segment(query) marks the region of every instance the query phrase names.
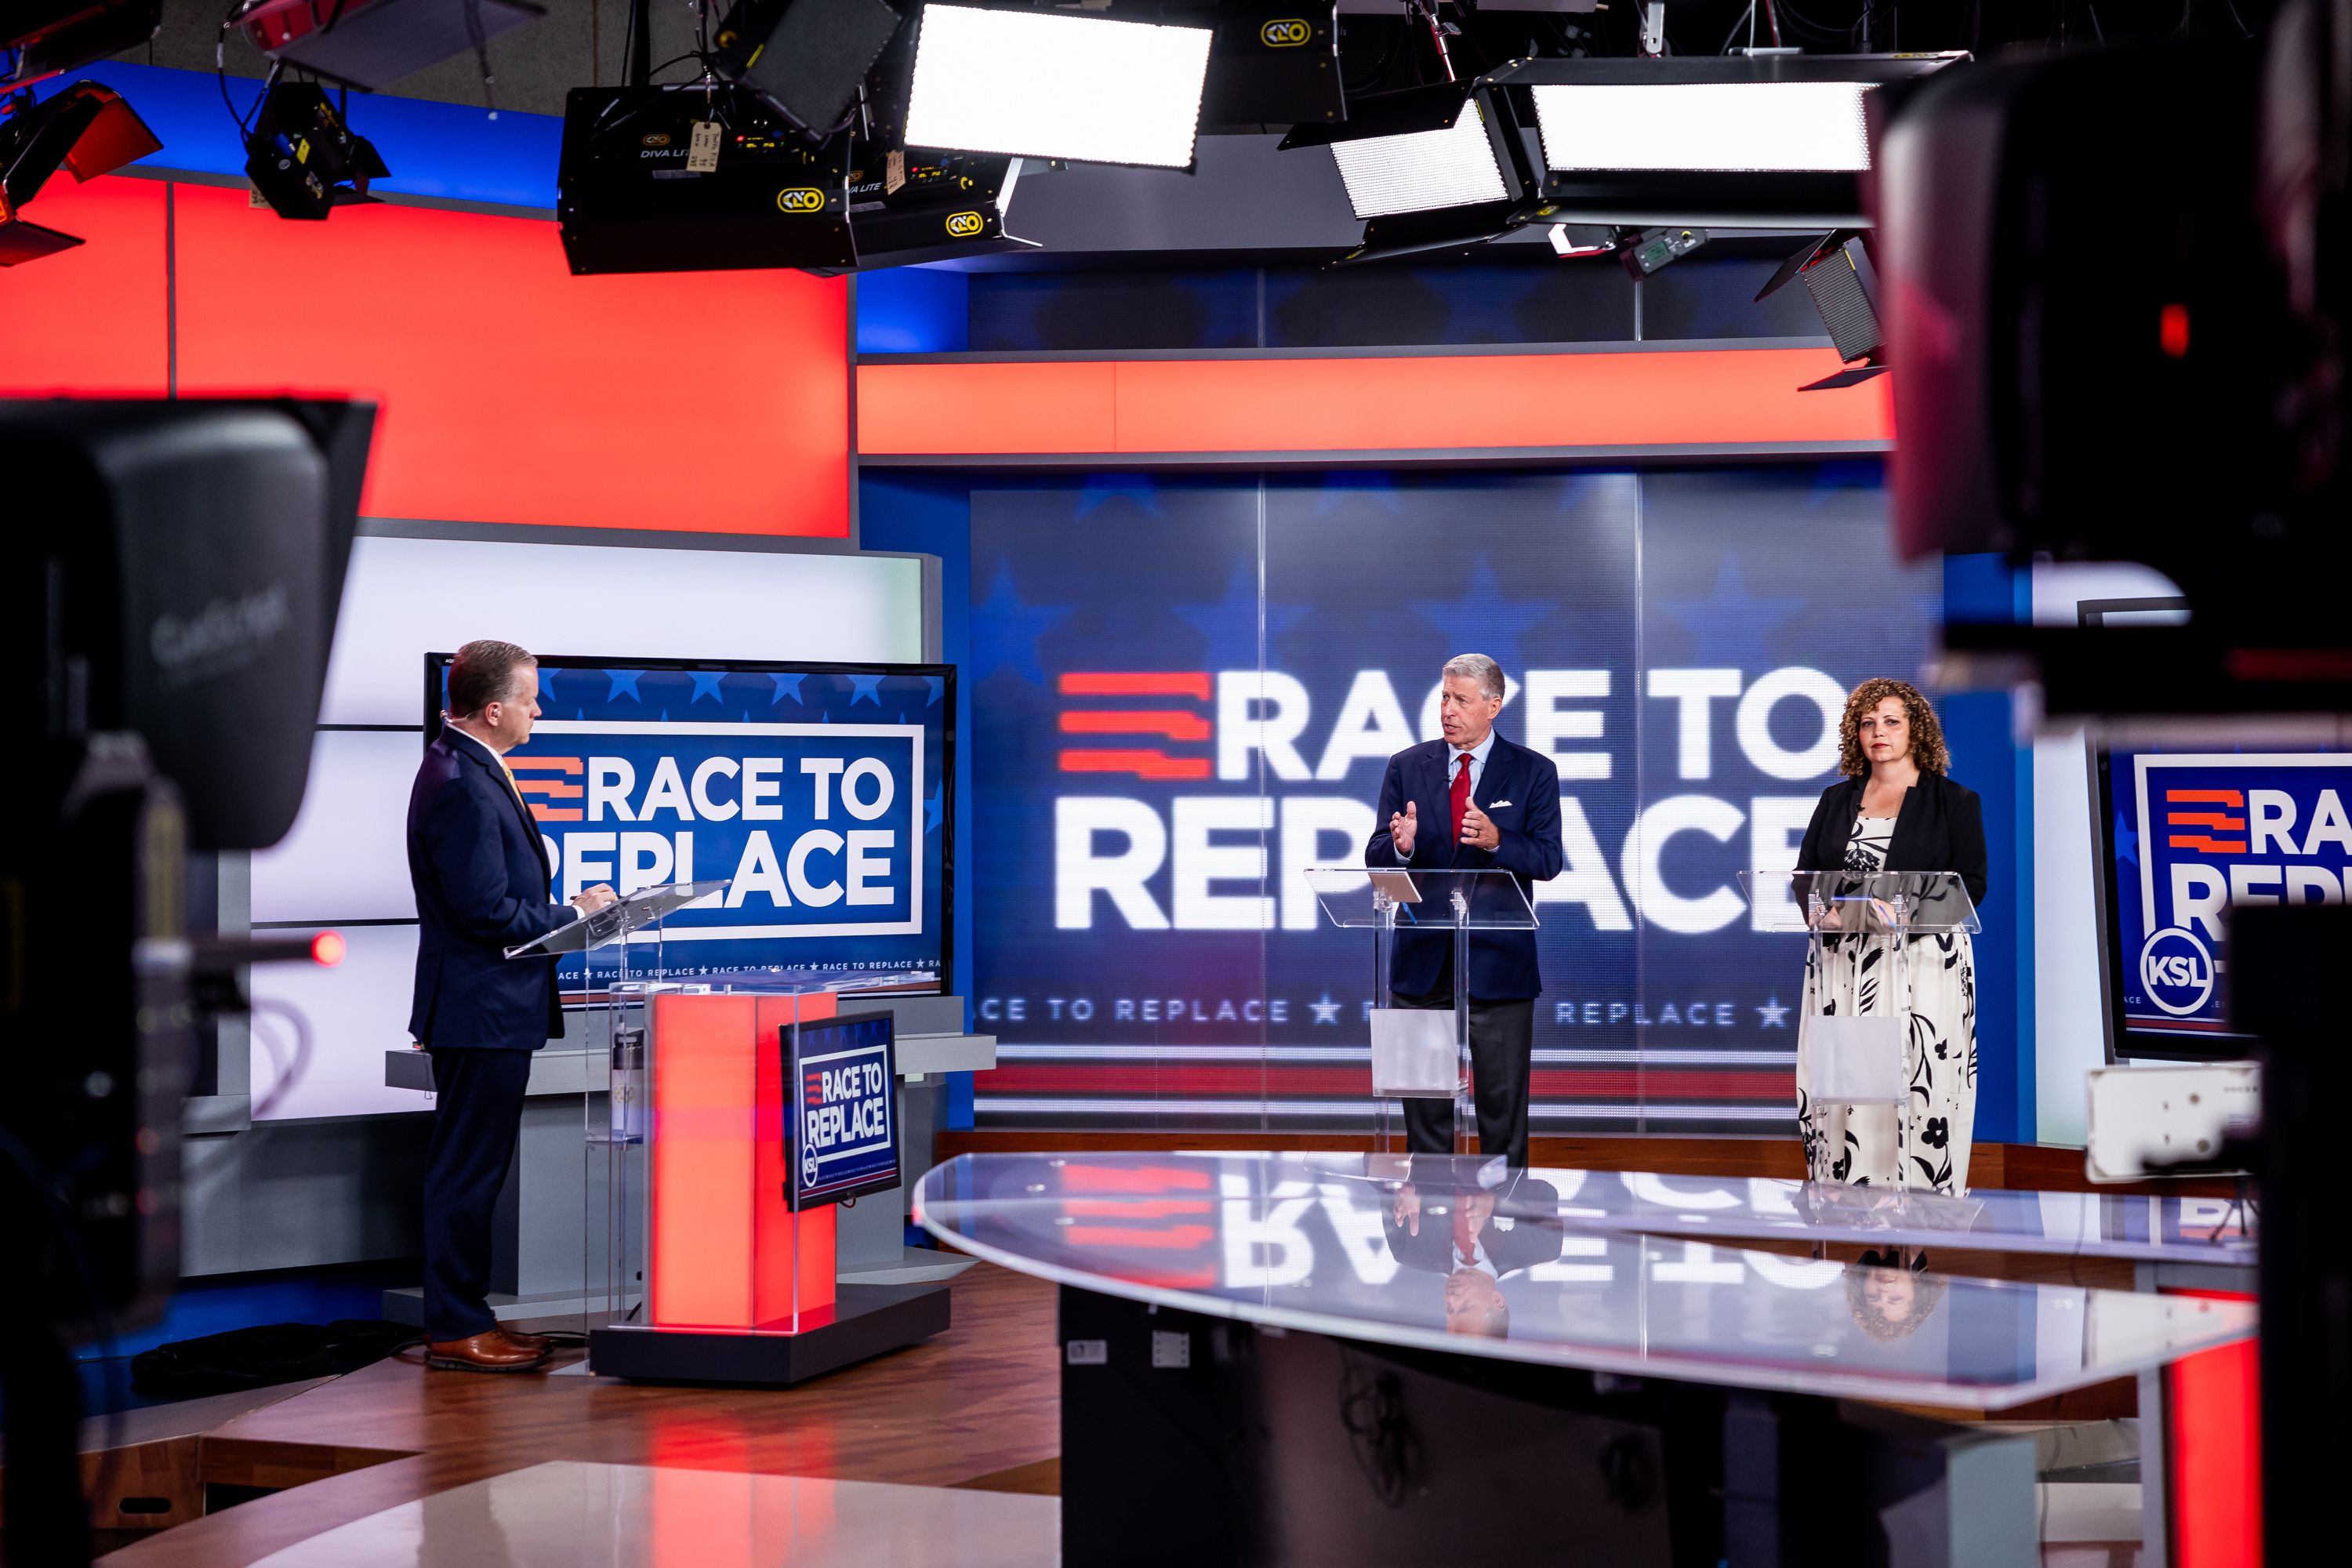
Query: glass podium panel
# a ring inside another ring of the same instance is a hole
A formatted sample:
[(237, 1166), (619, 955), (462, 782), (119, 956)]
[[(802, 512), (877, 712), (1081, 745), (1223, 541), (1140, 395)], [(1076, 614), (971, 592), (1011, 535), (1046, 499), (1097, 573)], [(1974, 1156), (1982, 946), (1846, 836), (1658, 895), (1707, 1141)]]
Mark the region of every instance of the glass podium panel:
[(940, 1239), (1013, 1270), (1108, 1295), (1361, 1342), (1790, 1393), (1994, 1411), (2137, 1372), (2252, 1334), (2255, 1312), (2245, 1302), (1994, 1281), (1736, 1250), (1706, 1241), (1572, 1230), (1549, 1175), (1475, 1163), (1357, 1156), (962, 1155), (929, 1172), (917, 1192), (917, 1217)]
[[(1370, 1001), (1366, 1015), (1370, 1063), (1375, 1149), (1388, 1152), (1396, 1145), (1391, 1104), (1412, 1099), (1452, 1101), (1454, 1148), (1465, 1155), (1475, 1151), (1473, 1068), (1469, 1038), (1468, 953), (1472, 933), (1483, 931), (1535, 931), (1540, 924), (1517, 878), (1504, 870), (1325, 866), (1306, 868), (1301, 875), (1331, 928), (1368, 931), (1371, 935)], [(1426, 942), (1440, 935), (1453, 946), (1454, 1004), (1448, 1009), (1399, 1005), (1391, 984), (1399, 940)]]

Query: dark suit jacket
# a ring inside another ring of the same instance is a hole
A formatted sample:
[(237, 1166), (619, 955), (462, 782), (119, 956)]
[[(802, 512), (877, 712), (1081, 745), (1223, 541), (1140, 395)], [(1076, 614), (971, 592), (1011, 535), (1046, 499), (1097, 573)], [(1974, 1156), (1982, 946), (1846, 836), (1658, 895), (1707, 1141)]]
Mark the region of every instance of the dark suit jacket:
[[(1498, 868), (1513, 873), (1531, 905), (1534, 883), (1558, 876), (1564, 863), (1557, 768), (1549, 757), (1496, 736), (1471, 799), (1495, 821), (1501, 841), (1492, 852), (1454, 844), (1451, 832), (1449, 744), (1442, 740), (1421, 743), (1391, 756), (1383, 779), (1373, 833), (1364, 856), (1366, 866), (1465, 869)], [(1530, 999), (1542, 992), (1534, 931), (1474, 931), (1470, 945), (1468, 994), (1478, 1000)], [(1454, 938), (1451, 930), (1401, 930), (1391, 956), (1391, 987), (1400, 994), (1421, 996), (1435, 989)], [(1419, 826), (1409, 861), (1397, 857), (1387, 825), (1409, 802), (1417, 804)]]
[[(1536, 1265), (1556, 1260), (1562, 1251), (1564, 1228), (1558, 1215), (1558, 1191), (1551, 1184), (1521, 1172), (1496, 1193), (1498, 1209), (1476, 1237), (1500, 1279)], [(1393, 1205), (1382, 1203), (1383, 1227), (1391, 1256), (1403, 1266), (1430, 1273), (1447, 1274), (1454, 1269), (1452, 1217), (1433, 1211), (1459, 1203), (1465, 1194), (1449, 1185), (1415, 1184), (1423, 1203), (1417, 1236), (1395, 1219)]]
[(410, 1032), (427, 1047), (531, 1050), (563, 1033), (553, 958), (507, 960), (502, 950), (532, 940), (578, 917), (570, 906), (550, 901), (550, 868), (540, 832), (487, 749), (446, 731), (428, 747), (412, 791), (406, 830), (407, 852), (421, 929)]
[[(1951, 871), (1959, 874), (1971, 900), (1980, 906), (1988, 887), (1988, 858), (1979, 800), (1975, 793), (1942, 775), (1922, 773), (1919, 782), (1906, 793), (1890, 843), (1886, 869), (1904, 872)], [(1799, 848), (1798, 871), (1822, 871), (1841, 869), (1865, 781), (1850, 777), (1829, 786), (1822, 795)]]

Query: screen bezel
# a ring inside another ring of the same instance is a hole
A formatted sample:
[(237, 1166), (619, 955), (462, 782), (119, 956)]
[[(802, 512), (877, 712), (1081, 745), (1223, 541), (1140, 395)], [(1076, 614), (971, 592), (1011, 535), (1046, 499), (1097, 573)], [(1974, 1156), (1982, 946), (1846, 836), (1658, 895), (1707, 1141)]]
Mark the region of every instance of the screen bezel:
[(2106, 746), (2093, 746), (2094, 795), (2099, 816), (2093, 837), (2097, 876), (2107, 1062), (2111, 1065), (2134, 1060), (2204, 1064), (2239, 1060), (2246, 1058), (2252, 1036), (2228, 1031), (2175, 1035), (2131, 1028), (2124, 1012), (2128, 958), (2124, 952), (2121, 898), (2126, 892), (2118, 882), (2114, 840), (2116, 816), (2113, 754)]
[[(788, 1208), (795, 1213), (854, 1201), (870, 1194), (896, 1189), (904, 1184), (904, 1159), (896, 1050), (895, 1012), (887, 1008), (789, 1023), (779, 1026), (784, 1136), (784, 1197)], [(892, 1166), (887, 1179), (878, 1173), (842, 1189), (814, 1196), (802, 1193), (798, 1179), (801, 1129), (803, 1125), (798, 1099), (802, 1031), (879, 1022), (887, 1026), (887, 1037), (885, 1041), (886, 1094), (891, 1123)]]
[[(940, 909), (939, 984), (937, 992), (908, 994), (955, 995), (955, 850), (958, 725), (958, 667), (951, 664), (776, 660), (672, 658), (634, 656), (569, 656), (551, 653), (531, 655), (534, 665), (562, 668), (607, 667), (629, 669), (699, 671), (716, 669), (760, 674), (872, 675), (943, 678), (942, 705)], [(427, 651), (424, 657), (424, 746), (428, 748), (438, 739), (444, 723), (446, 668), (456, 656), (453, 651)]]

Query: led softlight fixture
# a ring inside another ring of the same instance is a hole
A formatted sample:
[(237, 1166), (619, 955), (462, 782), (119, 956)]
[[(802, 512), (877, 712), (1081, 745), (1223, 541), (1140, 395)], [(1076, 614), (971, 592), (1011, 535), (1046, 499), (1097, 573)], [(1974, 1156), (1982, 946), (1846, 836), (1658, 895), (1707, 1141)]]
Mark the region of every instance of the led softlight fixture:
[(922, 10), (904, 133), (909, 147), (1181, 169), (1192, 163), (1213, 29), (931, 3)]
[(1740, 173), (1858, 173), (1871, 166), (1862, 100), (1869, 83), (1860, 81), (1538, 84), (1531, 89), (1546, 164), (1554, 171), (1675, 171)]
[(1331, 149), (1357, 218), (1363, 219), (1509, 200), (1512, 195), (1485, 121), (1479, 98), (1466, 98), (1452, 125), (1446, 129), (1332, 142)]

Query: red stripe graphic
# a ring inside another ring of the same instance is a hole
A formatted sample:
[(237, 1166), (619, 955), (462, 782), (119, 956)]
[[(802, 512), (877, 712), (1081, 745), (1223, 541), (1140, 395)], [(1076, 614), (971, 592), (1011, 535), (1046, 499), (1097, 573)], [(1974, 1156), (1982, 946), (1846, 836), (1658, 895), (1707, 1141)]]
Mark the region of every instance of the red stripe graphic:
[(538, 770), (576, 774), (583, 771), (583, 760), (577, 755), (527, 755), (510, 752), (506, 759), (509, 769), (516, 772)]
[(1066, 710), (1059, 715), (1059, 729), (1066, 733), (1108, 734), (1160, 733), (1178, 742), (1205, 742), (1213, 739), (1213, 728), (1206, 720), (1187, 712), (1114, 710)]
[(2168, 802), (2215, 804), (2243, 807), (2244, 796), (2242, 791), (2217, 789), (2203, 790), (2189, 789), (2167, 789), (2165, 797)]
[(1060, 675), (1057, 683), (1060, 693), (1071, 696), (1129, 696), (1150, 695), (1184, 696), (1205, 701), (1213, 696), (1211, 676), (1205, 672), (1066, 672)]
[(1156, 1193), (1169, 1188), (1205, 1192), (1211, 1185), (1211, 1173), (1198, 1167), (1123, 1166), (1097, 1167), (1074, 1161), (1062, 1170), (1063, 1187), (1074, 1192)]
[(2191, 849), (2212, 854), (2243, 854), (2247, 852), (2247, 843), (2243, 840), (2222, 840), (2201, 835), (2174, 835), (2168, 838), (2169, 847)]
[(1080, 751), (1071, 750), (1059, 753), (1059, 768), (1064, 773), (1129, 773), (1147, 780), (1207, 778), (1210, 774), (1210, 763), (1207, 758), (1176, 758), (1156, 750)]
[(2165, 819), (2169, 826), (2204, 826), (2218, 830), (2243, 832), (2247, 825), (2244, 817), (2235, 817), (2219, 813), (2169, 812)]
[(1214, 1239), (1216, 1233), (1213, 1226), (1195, 1225), (1157, 1229), (1133, 1226), (1075, 1226), (1065, 1228), (1064, 1238), (1071, 1244), (1168, 1250), (1191, 1249), (1203, 1246)]
[(1162, 1218), (1181, 1215), (1204, 1215), (1213, 1212), (1210, 1201), (1198, 1199), (1150, 1198), (1128, 1200), (1116, 1198), (1064, 1198), (1060, 1205), (1064, 1212), (1074, 1216), (1137, 1219)]

